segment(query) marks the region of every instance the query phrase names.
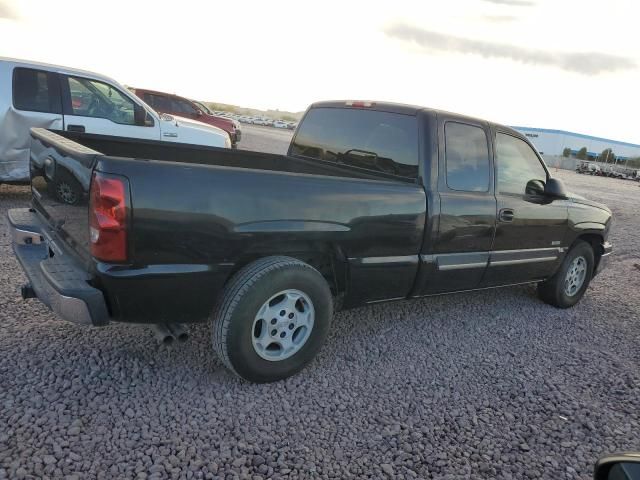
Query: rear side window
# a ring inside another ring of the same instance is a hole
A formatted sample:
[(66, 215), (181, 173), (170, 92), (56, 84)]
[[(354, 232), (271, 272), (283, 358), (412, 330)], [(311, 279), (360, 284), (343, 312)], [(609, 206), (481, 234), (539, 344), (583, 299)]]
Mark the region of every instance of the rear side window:
[(13, 104), (15, 108), (19, 110), (60, 114), (62, 109), (58, 77), (55, 73), (38, 70), (23, 68), (15, 68), (13, 75)]
[(419, 157), (417, 120), (415, 116), (369, 110), (332, 108), (316, 108), (309, 111), (300, 125), (291, 148), (292, 155), (338, 163), (404, 177), (417, 178)]
[(485, 131), (481, 128), (476, 126), (454, 122), (446, 122), (445, 127), (445, 143), (446, 177), (447, 184), (450, 189), (461, 191), (482, 192), (489, 192), (490, 169), (488, 143)]

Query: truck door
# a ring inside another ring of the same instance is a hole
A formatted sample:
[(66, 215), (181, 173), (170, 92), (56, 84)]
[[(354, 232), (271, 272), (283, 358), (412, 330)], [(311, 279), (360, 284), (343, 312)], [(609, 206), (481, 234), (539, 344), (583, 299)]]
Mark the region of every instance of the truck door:
[(435, 209), (432, 214), (437, 216), (430, 231), (426, 231), (425, 244), (430, 248), (422, 252), (420, 272), (414, 296), (478, 288), (486, 270), (496, 225), (496, 202), (493, 185), (492, 147), (489, 141), (490, 133), (488, 125), (482, 122), (438, 114), (438, 163), (437, 196), (439, 203), (439, 216), (437, 202), (430, 204), (430, 209)]
[(61, 75), (65, 130), (85, 133), (107, 135), (143, 139), (160, 140), (160, 127), (148, 113), (145, 125), (136, 125), (135, 112), (142, 107), (129, 96), (116, 87), (102, 81), (84, 77)]
[(568, 247), (565, 243), (568, 230), (568, 202), (564, 200), (549, 200), (544, 194), (544, 185), (548, 178), (548, 173), (542, 161), (532, 146), (524, 140), (506, 131), (498, 130), (495, 134), (496, 194), (498, 211), (496, 233), (488, 268), (482, 286), (492, 286), (524, 282), (545, 278), (555, 271)]

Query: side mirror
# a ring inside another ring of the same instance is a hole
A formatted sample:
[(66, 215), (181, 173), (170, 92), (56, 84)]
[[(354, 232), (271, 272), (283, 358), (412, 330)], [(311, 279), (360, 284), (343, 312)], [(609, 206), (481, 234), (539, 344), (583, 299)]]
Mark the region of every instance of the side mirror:
[(528, 195), (534, 195), (539, 196), (545, 194), (545, 185), (543, 181), (539, 180), (530, 180), (527, 184), (525, 188), (525, 193)]
[(146, 121), (147, 113), (145, 109), (141, 106), (137, 104), (134, 104), (134, 122), (136, 126), (146, 126)]
[(640, 454), (636, 453), (625, 453), (621, 454), (615, 454), (601, 458), (595, 465), (594, 480), (640, 480)]
[(564, 183), (559, 179), (550, 177), (545, 185), (544, 192), (545, 196), (549, 197), (553, 199), (567, 199), (568, 197), (566, 189)]

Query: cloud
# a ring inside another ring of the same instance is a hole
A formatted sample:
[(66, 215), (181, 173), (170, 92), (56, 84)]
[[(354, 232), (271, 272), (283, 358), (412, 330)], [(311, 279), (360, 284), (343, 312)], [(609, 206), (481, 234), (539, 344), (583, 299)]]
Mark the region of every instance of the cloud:
[(512, 22), (518, 20), (518, 17), (509, 15), (486, 15), (481, 18), (489, 22), (496, 23), (501, 23)]
[(16, 13), (14, 11), (7, 3), (2, 0), (0, 0), (0, 19), (5, 19), (14, 20), (18, 18)]
[(487, 58), (507, 59), (522, 63), (543, 66), (554, 67), (567, 71), (587, 75), (596, 75), (601, 73), (633, 69), (638, 66), (633, 59), (615, 55), (593, 52), (553, 52), (533, 49), (512, 45), (469, 39), (426, 30), (406, 24), (398, 23), (385, 29), (385, 34), (394, 39), (416, 45), (425, 51), (433, 51), (448, 52), (477, 55)]
[(537, 2), (530, 0), (483, 0), (486, 2), (503, 5), (523, 7), (529, 7), (534, 6)]

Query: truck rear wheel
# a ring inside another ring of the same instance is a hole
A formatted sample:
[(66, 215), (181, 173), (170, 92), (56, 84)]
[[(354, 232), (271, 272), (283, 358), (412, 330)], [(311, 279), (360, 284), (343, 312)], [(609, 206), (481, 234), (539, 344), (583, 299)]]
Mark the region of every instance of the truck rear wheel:
[(333, 311), (332, 295), (326, 281), (318, 271), (306, 263), (290, 257), (276, 256), (261, 259), (246, 266), (235, 275), (226, 286), (211, 317), (213, 347), (226, 367), (244, 379), (259, 383), (276, 381), (291, 376), (299, 371), (315, 357), (327, 336)]
[(559, 308), (568, 308), (574, 305), (581, 299), (589, 285), (591, 279), (593, 275), (594, 261), (594, 253), (592, 247), (586, 242), (579, 240), (574, 245), (567, 254), (562, 264), (558, 270), (552, 277), (538, 285), (538, 292), (539, 296), (544, 302), (555, 306)]

